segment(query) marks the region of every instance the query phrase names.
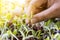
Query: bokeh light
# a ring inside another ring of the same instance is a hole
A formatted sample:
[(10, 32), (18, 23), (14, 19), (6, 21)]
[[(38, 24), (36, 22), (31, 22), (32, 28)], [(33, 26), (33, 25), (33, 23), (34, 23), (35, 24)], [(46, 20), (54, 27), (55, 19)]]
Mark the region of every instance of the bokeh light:
[(22, 10), (25, 2), (25, 0), (0, 0), (0, 14), (3, 13), (14, 13), (18, 11), (19, 12)]

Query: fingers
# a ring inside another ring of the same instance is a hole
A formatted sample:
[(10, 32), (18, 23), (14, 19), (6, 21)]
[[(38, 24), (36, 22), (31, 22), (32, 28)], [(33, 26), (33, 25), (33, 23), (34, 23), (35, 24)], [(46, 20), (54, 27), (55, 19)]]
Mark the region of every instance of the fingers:
[(33, 18), (32, 18), (30, 23), (32, 24), (43, 21), (44, 20), (56, 17), (60, 15), (60, 10), (56, 4), (53, 5), (49, 8), (33, 16)]
[[(29, 5), (26, 9), (25, 7), (25, 12), (27, 15), (27, 16), (31, 17), (31, 14), (35, 15), (36, 14), (47, 8), (47, 0), (46, 1), (42, 0), (32, 0), (29, 4)], [(30, 20), (27, 18), (26, 21), (26, 23), (30, 23)], [(28, 19), (29, 21), (27, 21)]]
[[(43, 7), (47, 6), (45, 4), (46, 4), (47, 0), (45, 1), (44, 0), (31, 0), (31, 2), (29, 4), (27, 8), (25, 8), (26, 10), (25, 11), (27, 13), (27, 15), (30, 15), (32, 13), (35, 14), (43, 10)], [(45, 5), (45, 6), (44, 5)], [(43, 7), (42, 6), (43, 6)]]
[(52, 15), (51, 14), (43, 13), (39, 13), (35, 15), (34, 15), (32, 19), (31, 20), (31, 24), (32, 24), (43, 21), (44, 20), (46, 20), (52, 18)]

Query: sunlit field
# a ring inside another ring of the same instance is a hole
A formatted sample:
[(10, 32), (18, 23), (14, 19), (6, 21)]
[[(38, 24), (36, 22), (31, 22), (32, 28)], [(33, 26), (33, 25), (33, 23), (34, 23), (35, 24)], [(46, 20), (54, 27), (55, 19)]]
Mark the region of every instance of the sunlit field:
[[(0, 0), (0, 40), (60, 40), (60, 21), (55, 19), (54, 17), (54, 19), (50, 19), (46, 21), (41, 22), (34, 24), (30, 25), (25, 23), (26, 18), (28, 18), (28, 17), (24, 11), (25, 4), (26, 0)], [(29, 18), (31, 18), (30, 16)]]

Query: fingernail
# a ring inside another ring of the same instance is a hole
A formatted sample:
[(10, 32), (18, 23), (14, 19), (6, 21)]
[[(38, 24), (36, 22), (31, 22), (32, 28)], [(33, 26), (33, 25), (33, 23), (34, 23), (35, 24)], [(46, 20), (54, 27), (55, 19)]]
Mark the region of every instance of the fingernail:
[(33, 24), (37, 22), (37, 19), (33, 19), (35, 18), (31, 19), (31, 24)]
[(30, 24), (31, 23), (30, 20), (26, 19), (26, 24)]

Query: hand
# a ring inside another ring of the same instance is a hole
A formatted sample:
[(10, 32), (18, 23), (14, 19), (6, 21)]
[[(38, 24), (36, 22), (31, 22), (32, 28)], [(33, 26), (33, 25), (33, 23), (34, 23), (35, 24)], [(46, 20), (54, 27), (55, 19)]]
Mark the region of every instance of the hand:
[[(49, 8), (41, 12), (34, 15), (30, 21), (28, 20), (25, 22), (30, 23), (32, 24), (35, 23), (48, 19), (53, 18), (60, 17), (60, 7), (59, 3), (60, 5), (60, 0), (55, 0), (55, 3)], [(30, 15), (31, 10), (31, 8), (30, 5), (28, 9), (30, 9), (30, 10), (27, 11), (28, 15)], [(32, 11), (34, 12), (33, 9)], [(34, 3), (33, 2), (33, 4), (34, 4)], [(38, 7), (39, 7), (39, 6), (38, 5)], [(35, 8), (35, 10), (36, 10), (36, 9)]]

